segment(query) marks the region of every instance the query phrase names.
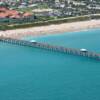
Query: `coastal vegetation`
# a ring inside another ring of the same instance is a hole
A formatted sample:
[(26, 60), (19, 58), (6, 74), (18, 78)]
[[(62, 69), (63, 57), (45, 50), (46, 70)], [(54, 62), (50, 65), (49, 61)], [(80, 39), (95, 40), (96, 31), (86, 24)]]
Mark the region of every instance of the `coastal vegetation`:
[(53, 20), (49, 19), (48, 21), (44, 20), (45, 21), (41, 20), (43, 21), (34, 22), (30, 22), (24, 23), (25, 22), (20, 23), (22, 22), (15, 24), (17, 23), (13, 24), (4, 24), (0, 25), (0, 30), (7, 30), (21, 28), (33, 27), (37, 26), (41, 26), (45, 25), (43, 26), (47, 25), (56, 24), (67, 23), (71, 22), (84, 21), (94, 19), (99, 19), (100, 18), (100, 14), (97, 14), (93, 15), (89, 15), (81, 16), (66, 18), (52, 19)]

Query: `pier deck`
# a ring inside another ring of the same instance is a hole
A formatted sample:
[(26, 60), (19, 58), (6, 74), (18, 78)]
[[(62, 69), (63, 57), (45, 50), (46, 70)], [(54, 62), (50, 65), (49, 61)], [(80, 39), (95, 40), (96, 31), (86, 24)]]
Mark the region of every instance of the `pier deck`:
[(24, 40), (19, 40), (10, 38), (0, 37), (0, 42), (8, 43), (22, 46), (26, 46), (38, 48), (49, 50), (53, 51), (60, 52), (68, 54), (76, 55), (83, 56), (91, 58), (98, 60), (100, 60), (100, 54), (93, 52), (89, 51), (85, 52), (83, 52), (78, 49), (70, 48), (59, 46), (53, 46), (49, 44), (45, 43), (41, 43), (37, 42), (32, 43), (32, 42)]

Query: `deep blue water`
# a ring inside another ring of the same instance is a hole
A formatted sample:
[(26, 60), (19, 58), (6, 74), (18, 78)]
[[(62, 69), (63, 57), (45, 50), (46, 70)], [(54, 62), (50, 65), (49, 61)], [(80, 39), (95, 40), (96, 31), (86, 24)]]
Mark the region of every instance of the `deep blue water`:
[[(100, 100), (100, 62), (95, 60), (83, 57), (76, 56), (70, 55), (54, 52), (28, 47), (24, 47), (13, 45), (8, 44), (0, 43), (0, 100)], [(33, 37), (27, 39), (35, 39), (40, 42), (47, 42), (53, 45), (57, 45), (75, 48), (85, 48), (92, 51), (100, 52), (100, 45), (99, 47), (100, 39), (100, 31), (99, 29), (95, 29), (93, 30), (83, 31), (79, 32), (65, 33), (61, 35), (53, 35), (38, 37), (33, 38)]]

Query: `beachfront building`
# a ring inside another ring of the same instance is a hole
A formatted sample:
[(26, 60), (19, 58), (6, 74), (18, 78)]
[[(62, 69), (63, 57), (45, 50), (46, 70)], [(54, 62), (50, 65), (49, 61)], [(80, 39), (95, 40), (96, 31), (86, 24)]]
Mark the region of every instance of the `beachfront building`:
[(10, 23), (8, 24), (13, 23), (17, 23), (30, 22), (34, 21), (34, 18), (37, 18), (35, 17), (34, 16), (32, 13), (26, 12), (21, 13), (16, 10), (12, 10), (4, 7), (0, 7), (0, 23)]
[(38, 16), (51, 16), (52, 12), (53, 14), (53, 9), (34, 9), (36, 10), (32, 10), (35, 15)]
[(100, 13), (100, 1), (98, 0), (0, 0), (0, 18), (9, 19), (13, 19), (11, 20), (18, 19), (16, 20), (24, 18), (26, 20), (27, 18), (27, 21), (31, 19), (32, 19), (33, 21), (34, 17), (38, 19), (35, 21), (40, 21), (40, 20), (42, 16), (42, 20), (48, 20), (48, 16), (50, 19), (61, 18), (65, 18), (79, 16), (87, 15), (96, 14)]

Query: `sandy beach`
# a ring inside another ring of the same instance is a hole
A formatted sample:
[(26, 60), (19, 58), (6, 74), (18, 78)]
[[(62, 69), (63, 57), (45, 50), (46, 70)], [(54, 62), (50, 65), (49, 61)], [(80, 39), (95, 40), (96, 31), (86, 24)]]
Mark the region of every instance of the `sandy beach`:
[(62, 34), (64, 32), (70, 32), (83, 30), (95, 28), (100, 28), (100, 20), (91, 20), (89, 21), (74, 22), (72, 23), (66, 23), (55, 25), (56, 24), (52, 25), (46, 26), (33, 27), (21, 29), (9, 30), (4, 31), (0, 31), (0, 35), (3, 36), (7, 37), (16, 38), (18, 39), (26, 36), (38, 36), (42, 35), (55, 34), (60, 34), (58, 33)]

